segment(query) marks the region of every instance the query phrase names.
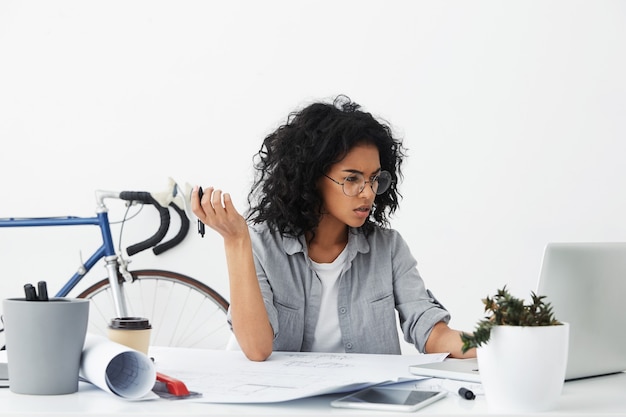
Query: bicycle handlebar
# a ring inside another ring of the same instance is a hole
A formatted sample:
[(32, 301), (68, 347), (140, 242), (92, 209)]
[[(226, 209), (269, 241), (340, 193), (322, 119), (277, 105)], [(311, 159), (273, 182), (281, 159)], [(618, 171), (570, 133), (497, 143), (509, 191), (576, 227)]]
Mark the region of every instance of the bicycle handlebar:
[[(189, 209), (188, 204), (187, 195), (191, 187), (187, 184), (188, 191), (186, 193), (175, 181), (170, 178), (170, 182), (168, 190), (157, 193), (153, 193), (142, 191), (124, 191), (120, 192), (101, 190), (96, 190), (96, 199), (98, 203), (98, 210), (106, 211), (107, 210), (104, 200), (108, 198), (120, 199), (130, 202), (138, 202), (142, 204), (149, 204), (155, 207), (159, 213), (160, 219), (160, 224), (156, 233), (152, 236), (145, 240), (130, 246), (126, 250), (127, 254), (131, 256), (152, 247), (154, 255), (158, 255), (174, 247), (183, 241), (187, 234), (190, 226), (190, 221), (187, 213)], [(168, 231), (171, 219), (169, 211), (170, 207), (180, 216), (180, 229), (173, 238), (166, 242), (160, 243), (166, 235)]]
[(158, 210), (160, 217), (160, 224), (159, 228), (155, 234), (149, 238), (136, 244), (132, 245), (127, 248), (127, 254), (131, 256), (146, 249), (157, 245), (165, 236), (169, 228), (170, 218), (169, 210), (167, 208), (163, 207), (154, 199), (150, 193), (146, 192), (122, 191), (119, 195), (120, 199), (128, 201), (137, 201), (153, 205)]
[(172, 239), (157, 246), (153, 248), (153, 252), (156, 256), (172, 248), (180, 243), (186, 236), (188, 232), (190, 226), (190, 222), (184, 210), (177, 205), (173, 202), (169, 205), (179, 214), (181, 221), (181, 226), (177, 234)]

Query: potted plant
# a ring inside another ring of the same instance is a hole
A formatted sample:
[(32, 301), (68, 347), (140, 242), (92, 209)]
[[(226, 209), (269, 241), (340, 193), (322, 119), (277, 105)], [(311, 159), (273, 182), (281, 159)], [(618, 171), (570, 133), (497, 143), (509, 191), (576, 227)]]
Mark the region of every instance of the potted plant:
[(558, 321), (555, 317), (550, 303), (546, 302), (545, 297), (531, 292), (531, 301), (527, 304), (521, 299), (512, 296), (505, 286), (492, 297), (487, 296), (483, 301), (486, 317), (479, 321), (473, 334), (462, 333), (463, 352), (475, 347), (477, 348), (478, 365), (485, 394), (489, 409), (498, 412), (528, 412), (549, 410), (555, 406), (562, 390), (566, 370), (569, 336), (569, 324)]

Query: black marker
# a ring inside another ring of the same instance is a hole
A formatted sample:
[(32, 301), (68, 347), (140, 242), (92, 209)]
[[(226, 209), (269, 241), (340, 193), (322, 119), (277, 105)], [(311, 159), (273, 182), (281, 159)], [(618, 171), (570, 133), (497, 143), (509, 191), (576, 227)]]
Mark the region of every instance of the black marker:
[[(198, 220), (198, 233), (202, 236), (200, 237), (204, 237), (205, 233), (205, 226), (203, 222), (199, 219)], [(199, 187), (198, 191), (198, 195), (199, 203), (201, 203), (201, 200), (203, 196), (203, 191), (202, 187)]]
[(38, 297), (39, 301), (49, 301), (47, 289), (47, 285), (45, 281), (39, 281), (38, 284)]
[(458, 390), (459, 397), (460, 396), (465, 399), (470, 400), (474, 400), (475, 398), (475, 394), (470, 390), (466, 388), (462, 387)]
[[(474, 400), (476, 397), (475, 393), (470, 389), (464, 386), (458, 381), (446, 379), (441, 379), (438, 386), (439, 389), (443, 389), (447, 391), (458, 395), (462, 398), (466, 400)], [(435, 384), (434, 387), (437, 387)]]
[(24, 287), (25, 297), (26, 301), (35, 301), (37, 300), (37, 296), (36, 291), (33, 285), (31, 284), (25, 284)]

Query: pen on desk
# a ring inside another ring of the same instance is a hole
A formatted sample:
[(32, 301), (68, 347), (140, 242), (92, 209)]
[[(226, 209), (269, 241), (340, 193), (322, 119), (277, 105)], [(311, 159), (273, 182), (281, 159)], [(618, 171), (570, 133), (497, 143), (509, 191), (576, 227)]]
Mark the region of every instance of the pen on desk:
[(38, 300), (41, 301), (49, 301), (47, 289), (47, 285), (45, 281), (39, 281), (38, 284)]
[(33, 285), (29, 283), (30, 284), (25, 284), (24, 287), (25, 297), (26, 301), (35, 301), (37, 300), (37, 296), (36, 291)]
[(469, 389), (462, 387), (460, 389), (459, 387), (458, 393), (461, 397), (468, 400), (472, 400), (475, 399), (475, 394)]
[(474, 392), (470, 389), (464, 386), (459, 384), (458, 382), (446, 379), (441, 380), (441, 387), (451, 392), (458, 394), (462, 398), (468, 400), (474, 400), (476, 396)]
[[(199, 219), (198, 220), (198, 233), (202, 236), (200, 237), (204, 237), (205, 233), (205, 226), (203, 222)], [(200, 203), (203, 196), (203, 191), (202, 187), (199, 187), (198, 190), (198, 199), (199, 203)]]
[[(422, 380), (415, 382), (415, 388), (440, 390), (444, 390), (455, 394), (466, 400), (474, 400), (477, 394), (473, 388), (480, 386), (475, 384), (470, 384), (472, 387), (467, 386), (461, 382), (453, 380), (436, 378)], [(482, 390), (478, 387), (479, 392)]]

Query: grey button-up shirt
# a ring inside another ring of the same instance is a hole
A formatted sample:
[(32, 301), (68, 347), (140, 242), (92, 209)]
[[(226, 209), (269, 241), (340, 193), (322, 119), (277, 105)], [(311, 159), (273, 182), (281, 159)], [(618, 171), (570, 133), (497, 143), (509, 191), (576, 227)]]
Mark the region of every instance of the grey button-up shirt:
[[(395, 314), (397, 309), (405, 339), (422, 352), (433, 326), (440, 321), (449, 322), (450, 314), (426, 289), (416, 267), (417, 263), (405, 242), (397, 231), (377, 227), (367, 238), (359, 229), (350, 229), (347, 249), (348, 255), (339, 279), (338, 308), (339, 322), (345, 352), (353, 353), (401, 354)], [(304, 237), (296, 238), (283, 236), (263, 225), (255, 225), (250, 227), (256, 271), (271, 325), (275, 334), (273, 346), (274, 351), (310, 351), (314, 332), (320, 309), (321, 282), (312, 268)]]

